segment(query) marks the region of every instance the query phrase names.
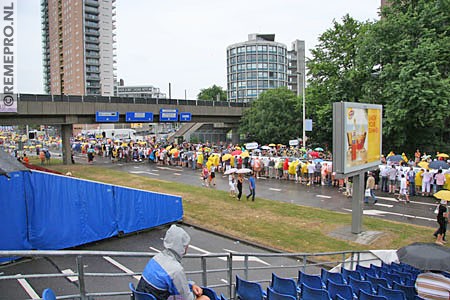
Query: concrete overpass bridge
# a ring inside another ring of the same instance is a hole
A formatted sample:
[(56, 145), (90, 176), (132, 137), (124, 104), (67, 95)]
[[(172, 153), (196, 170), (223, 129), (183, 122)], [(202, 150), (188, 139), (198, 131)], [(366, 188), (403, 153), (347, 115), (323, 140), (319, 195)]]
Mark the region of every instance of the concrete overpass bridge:
[(24, 125), (28, 124), (61, 125), (63, 149), (63, 162), (66, 164), (70, 163), (70, 140), (73, 124), (96, 124), (96, 112), (119, 112), (119, 123), (126, 123), (125, 116), (126, 112), (153, 112), (153, 123), (160, 123), (160, 109), (176, 109), (180, 112), (190, 112), (192, 117), (190, 123), (224, 123), (236, 128), (243, 113), (249, 106), (245, 103), (218, 101), (142, 98), (114, 97), (91, 96), (51, 95), (17, 94), (17, 113), (0, 113), (0, 125)]

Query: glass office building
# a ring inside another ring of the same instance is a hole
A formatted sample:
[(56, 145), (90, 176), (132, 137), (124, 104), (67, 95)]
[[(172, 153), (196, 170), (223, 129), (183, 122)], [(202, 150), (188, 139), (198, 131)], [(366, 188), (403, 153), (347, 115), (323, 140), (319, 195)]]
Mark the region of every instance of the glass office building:
[(248, 41), (231, 45), (227, 49), (227, 93), (228, 101), (235, 102), (249, 102), (257, 98), (263, 92), (268, 89), (288, 86), (288, 57), (286, 44), (275, 42), (275, 34), (249, 34)]

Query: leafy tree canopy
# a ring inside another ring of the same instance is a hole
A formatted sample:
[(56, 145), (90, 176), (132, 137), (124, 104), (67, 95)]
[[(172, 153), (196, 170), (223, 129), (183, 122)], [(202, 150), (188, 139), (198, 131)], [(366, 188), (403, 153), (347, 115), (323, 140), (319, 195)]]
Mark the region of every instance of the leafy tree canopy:
[(253, 101), (250, 108), (245, 111), (241, 121), (240, 132), (247, 135), (249, 140), (259, 142), (260, 144), (277, 143), (281, 143), (286, 144), (290, 140), (301, 136), (301, 128), (302, 118), (299, 109), (299, 100), (293, 92), (284, 87), (274, 89), (270, 89), (261, 94), (258, 99)]
[(363, 98), (363, 92), (361, 87), (367, 78), (357, 60), (357, 53), (362, 39), (370, 24), (359, 22), (347, 15), (342, 18), (342, 22), (333, 21), (333, 27), (324, 32), (319, 38), (319, 44), (312, 51), (312, 59), (308, 60), (309, 78), (306, 99), (307, 118), (312, 118), (314, 123), (313, 130), (309, 135), (310, 143), (325, 145), (332, 145), (332, 103), (341, 101), (358, 102)]
[(390, 0), (391, 5), (384, 8), (382, 12), (382, 19), (373, 25), (367, 36), (361, 48), (359, 60), (366, 63), (366, 68), (369, 72), (372, 66), (378, 66), (379, 70), (374, 78), (363, 85), (367, 98), (384, 105), (383, 134), (384, 151), (393, 150), (397, 152), (401, 151), (412, 154), (416, 148), (426, 151), (450, 151), (450, 115), (449, 111), (450, 97), (450, 81), (449, 77), (450, 63), (450, 0), (415, 0), (411, 1), (395, 0)]
[(222, 87), (214, 85), (212, 87), (201, 89), (200, 93), (197, 95), (197, 99), (200, 100), (212, 100), (217, 101), (215, 100), (226, 101), (227, 99), (227, 95), (226, 91), (222, 89)]

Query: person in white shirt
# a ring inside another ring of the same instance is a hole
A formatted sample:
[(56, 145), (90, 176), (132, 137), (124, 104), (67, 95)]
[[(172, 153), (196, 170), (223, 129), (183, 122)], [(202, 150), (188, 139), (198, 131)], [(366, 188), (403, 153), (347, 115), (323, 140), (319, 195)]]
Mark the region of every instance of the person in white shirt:
[(400, 185), (400, 191), (398, 199), (398, 201), (403, 201), (403, 197), (405, 197), (406, 203), (410, 203), (408, 189), (407, 180), (404, 174), (401, 174)]
[(428, 171), (430, 170), (425, 170), (425, 172), (421, 175), (423, 179), (422, 182), (422, 196), (430, 196), (430, 189), (433, 176), (433, 174)]
[(389, 184), (389, 193), (394, 194), (396, 189), (396, 181), (397, 173), (398, 173), (396, 168), (395, 165), (391, 165), (393, 166), (388, 170)]

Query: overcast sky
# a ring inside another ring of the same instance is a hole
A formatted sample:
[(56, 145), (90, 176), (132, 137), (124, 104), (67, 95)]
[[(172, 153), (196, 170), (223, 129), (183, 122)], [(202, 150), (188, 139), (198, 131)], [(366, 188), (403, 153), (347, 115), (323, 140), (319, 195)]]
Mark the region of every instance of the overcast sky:
[[(305, 40), (307, 50), (314, 48), (320, 35), (332, 26), (332, 19), (340, 20), (347, 13), (356, 19), (361, 21), (378, 19), (380, 0), (152, 0), (116, 0), (117, 50), (117, 76), (125, 80), (125, 85), (153, 85), (168, 95), (168, 86), (170, 81), (172, 88), (172, 98), (185, 98), (185, 90), (189, 99), (195, 99), (200, 90), (216, 84), (226, 89), (226, 49), (229, 45), (247, 40), (249, 33), (266, 33), (275, 34), (275, 40), (286, 45), (291, 50), (291, 42), (296, 39)], [(40, 0), (18, 0), (18, 89), (20, 93), (43, 93), (42, 72), (42, 57), (40, 11)]]

